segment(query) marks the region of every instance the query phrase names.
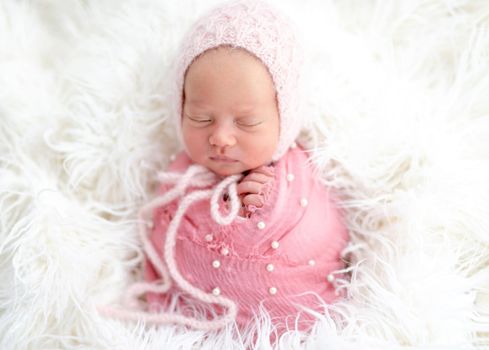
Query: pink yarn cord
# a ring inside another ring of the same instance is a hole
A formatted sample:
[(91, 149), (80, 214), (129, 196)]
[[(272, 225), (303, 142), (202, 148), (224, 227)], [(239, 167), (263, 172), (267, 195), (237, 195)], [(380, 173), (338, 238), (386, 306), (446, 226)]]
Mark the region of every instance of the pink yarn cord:
[[(206, 303), (219, 304), (227, 310), (225, 314), (212, 320), (202, 320), (171, 313), (160, 313), (156, 314), (140, 311), (122, 309), (111, 306), (98, 306), (99, 312), (104, 315), (115, 318), (127, 320), (143, 320), (150, 323), (159, 324), (175, 323), (189, 326), (196, 329), (207, 330), (218, 329), (235, 320), (237, 312), (237, 306), (232, 300), (206, 292), (192, 285), (179, 272), (175, 258), (175, 250), (177, 231), (183, 216), (190, 205), (197, 201), (211, 198), (211, 215), (216, 222), (222, 225), (230, 224), (238, 215), (240, 203), (237, 193), (237, 182), (243, 175), (236, 175), (227, 177), (218, 184), (214, 190), (196, 190), (186, 195), (181, 199), (176, 212), (167, 229), (166, 237), (163, 249), (164, 263), (160, 258), (148, 237), (146, 222), (155, 208), (166, 205), (185, 194), (186, 189), (191, 185), (195, 187), (207, 187), (216, 181), (216, 176), (204, 167), (197, 165), (191, 165), (183, 175), (172, 173), (162, 173), (158, 175), (163, 184), (176, 184), (174, 188), (157, 197), (141, 208), (139, 212), (139, 232), (143, 247), (162, 279), (152, 283), (142, 282), (136, 283), (130, 286), (124, 298), (124, 306), (134, 309), (139, 308), (138, 297), (146, 292), (161, 293), (167, 293), (173, 280), (181, 289), (196, 299)], [(223, 217), (219, 211), (219, 199), (227, 188), (231, 204), (231, 209), (227, 216)]]

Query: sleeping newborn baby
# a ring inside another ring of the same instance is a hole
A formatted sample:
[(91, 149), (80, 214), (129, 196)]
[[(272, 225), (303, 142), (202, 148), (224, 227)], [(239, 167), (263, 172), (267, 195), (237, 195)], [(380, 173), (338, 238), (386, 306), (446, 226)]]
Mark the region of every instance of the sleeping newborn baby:
[[(300, 329), (307, 329), (315, 318), (301, 309), (300, 305), (320, 312), (322, 303), (333, 303), (341, 294), (334, 288), (343, 265), (340, 255), (348, 240), (347, 230), (328, 190), (321, 182), (303, 148), (295, 142), (305, 116), (300, 114), (298, 85), (301, 60), (296, 37), (286, 19), (262, 2), (238, 1), (218, 7), (197, 21), (185, 38), (176, 65), (175, 127), (184, 149), (161, 176), (159, 196), (141, 210), (141, 219), (150, 222), (142, 225), (142, 237), (146, 255), (144, 276), (146, 281), (130, 289), (132, 296), (145, 293), (149, 312), (136, 314), (154, 323), (178, 323), (199, 329), (217, 329), (235, 320), (239, 326), (245, 326), (264, 309), (277, 327), (294, 327), (297, 321)], [(198, 303), (210, 306), (213, 312), (199, 312)], [(168, 311), (175, 303), (180, 304), (179, 313)], [(129, 316), (120, 312), (119, 317)]]

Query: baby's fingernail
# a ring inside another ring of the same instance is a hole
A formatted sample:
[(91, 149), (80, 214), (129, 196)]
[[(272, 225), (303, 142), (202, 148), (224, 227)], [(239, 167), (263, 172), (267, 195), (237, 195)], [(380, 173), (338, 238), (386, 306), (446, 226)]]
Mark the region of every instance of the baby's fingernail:
[(261, 196), (258, 200), (258, 204), (260, 207), (263, 206), (264, 202), (263, 196), (262, 198)]

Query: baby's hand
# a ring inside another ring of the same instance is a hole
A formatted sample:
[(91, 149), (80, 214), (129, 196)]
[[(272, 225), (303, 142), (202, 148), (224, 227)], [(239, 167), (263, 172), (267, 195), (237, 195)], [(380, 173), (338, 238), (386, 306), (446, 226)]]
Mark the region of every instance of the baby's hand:
[(237, 191), (242, 203), (244, 206), (253, 205), (258, 208), (263, 206), (265, 200), (264, 196), (267, 184), (273, 180), (274, 176), (273, 172), (268, 166), (262, 166), (255, 169), (251, 170), (249, 174), (243, 178), (237, 187)]

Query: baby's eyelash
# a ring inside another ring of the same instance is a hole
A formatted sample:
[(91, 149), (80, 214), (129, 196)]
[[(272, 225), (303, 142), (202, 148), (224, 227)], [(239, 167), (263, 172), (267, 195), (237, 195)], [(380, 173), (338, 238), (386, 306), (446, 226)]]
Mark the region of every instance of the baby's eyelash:
[(250, 127), (257, 126), (263, 122), (264, 121), (250, 122), (243, 122), (237, 121), (237, 124), (241, 126)]
[[(247, 122), (238, 120), (235, 120), (235, 122), (238, 126), (243, 127), (254, 127), (259, 125), (263, 123), (263, 120)], [(196, 123), (203, 123), (201, 124), (213, 122), (211, 118), (192, 116), (185, 114), (186, 117), (192, 121)]]
[(205, 122), (209, 122), (212, 120), (204, 118), (200, 118), (192, 117), (187, 115), (187, 117), (191, 120), (195, 122), (203, 123)]

